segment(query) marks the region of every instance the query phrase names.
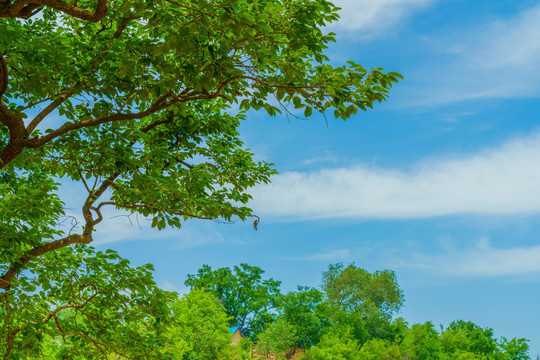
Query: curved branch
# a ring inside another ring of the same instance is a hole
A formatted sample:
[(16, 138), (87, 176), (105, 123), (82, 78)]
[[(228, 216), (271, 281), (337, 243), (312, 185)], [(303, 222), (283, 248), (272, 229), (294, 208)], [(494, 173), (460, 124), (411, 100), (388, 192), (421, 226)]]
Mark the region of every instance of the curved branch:
[(66, 2), (59, 0), (17, 0), (12, 4), (9, 0), (1, 4), (0, 11), (0, 17), (11, 18), (20, 18), (27, 19), (35, 14), (35, 10), (42, 6), (47, 6), (54, 9), (76, 18), (96, 23), (100, 21), (107, 13), (108, 9), (107, 4), (107, 0), (97, 0), (96, 10), (92, 11), (83, 9), (76, 6), (76, 2)]
[(99, 118), (92, 119), (74, 123), (70, 123), (63, 126), (41, 138), (32, 147), (37, 147), (41, 146), (55, 138), (64, 134), (70, 131), (99, 125), (116, 121), (140, 119), (153, 114), (170, 106), (179, 101), (178, 99), (164, 101), (173, 94), (169, 93), (162, 97), (146, 110), (138, 113), (130, 113), (126, 114), (119, 113)]
[(69, 245), (78, 243), (87, 244), (92, 241), (92, 237), (89, 235), (71, 235), (64, 238), (43, 244), (34, 248), (28, 252), (26, 256), (22, 257), (16, 264), (12, 265), (4, 275), (0, 277), (0, 289), (8, 290), (11, 286), (11, 282), (16, 275), (19, 269), (27, 265), (33, 257), (39, 256), (56, 250)]
[[(137, 113), (118, 113), (98, 118), (90, 119), (74, 123), (68, 123), (40, 138), (38, 137), (30, 138), (20, 115), (11, 113), (7, 107), (0, 102), (0, 121), (10, 129), (10, 143), (4, 149), (0, 149), (0, 169), (4, 168), (26, 148), (39, 148), (54, 139), (73, 130), (97, 126), (106, 123), (110, 123), (120, 121), (141, 119), (147, 116), (152, 115), (175, 104), (184, 102), (215, 99), (219, 97), (223, 97), (228, 101), (232, 101), (221, 94), (228, 83), (243, 76), (237, 76), (222, 82), (216, 91), (210, 93), (205, 90), (189, 94), (189, 89), (182, 91), (179, 95), (175, 94), (171, 91), (155, 101), (152, 105), (145, 110)], [(73, 94), (69, 92), (58, 98), (40, 114), (29, 124), (28, 130), (34, 130), (41, 120), (56, 107), (68, 98), (63, 96), (70, 96)], [(169, 120), (163, 120), (156, 123), (158, 125)], [(17, 131), (13, 131), (16, 127), (17, 124)], [(149, 126), (156, 126), (152, 124)]]
[(0, 99), (7, 90), (8, 84), (8, 75), (7, 66), (6, 62), (2, 53), (0, 53)]
[(27, 133), (30, 135), (44, 118), (52, 112), (72, 95), (74, 94), (74, 91), (64, 93), (60, 94), (57, 99), (50, 104), (35, 117), (27, 127)]
[(212, 220), (212, 217), (206, 217), (174, 209), (165, 209), (147, 205), (143, 204), (133, 204), (121, 203), (110, 201), (102, 202), (98, 205), (97, 210), (103, 206), (107, 205), (111, 205), (122, 208), (135, 210), (140, 209), (148, 209), (154, 211), (159, 211), (164, 212), (175, 215), (186, 216), (193, 218), (205, 220)]
[(105, 358), (109, 357), (107, 355), (107, 352), (99, 345), (103, 345), (99, 343), (91, 337), (81, 332), (77, 331), (71, 331), (64, 334), (67, 335), (78, 335), (87, 339), (91, 341), (101, 352), (105, 357)]
[(71, 16), (84, 20), (90, 21), (95, 23), (100, 21), (107, 13), (108, 9), (107, 4), (107, 0), (97, 0), (97, 5), (95, 11), (90, 11), (82, 9), (76, 6), (71, 3), (67, 3), (62, 1), (54, 0), (43, 0), (37, 1), (33, 0), (37, 3), (40, 3), (55, 9), (63, 12)]

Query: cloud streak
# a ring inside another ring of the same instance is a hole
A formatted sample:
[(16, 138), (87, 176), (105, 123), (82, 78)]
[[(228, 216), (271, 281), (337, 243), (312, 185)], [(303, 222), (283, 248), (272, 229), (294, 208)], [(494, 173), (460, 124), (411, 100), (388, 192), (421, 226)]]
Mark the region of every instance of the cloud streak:
[(407, 100), (408, 104), (434, 106), (442, 104), (474, 99), (499, 98), (537, 97), (540, 90), (540, 73), (536, 70), (540, 59), (540, 4), (506, 19), (487, 23), (477, 27), (472, 27), (456, 33), (431, 37), (432, 50), (439, 53), (436, 60), (430, 57), (430, 62), (411, 70), (407, 78), (416, 83), (417, 89), (409, 92), (414, 97), (413, 101)]
[(340, 17), (340, 21), (330, 26), (330, 29), (344, 30), (348, 32), (355, 32), (356, 35), (362, 38), (384, 34), (398, 24), (415, 11), (424, 7), (433, 2), (433, 0), (379, 0), (375, 1), (371, 0), (336, 0), (332, 2), (343, 10), (339, 11)]
[(290, 257), (281, 257), (285, 260), (300, 261), (319, 261), (323, 262), (338, 261), (343, 261), (351, 258), (351, 251), (347, 249), (333, 249), (326, 252), (307, 254), (302, 256)]
[(482, 238), (475, 247), (463, 250), (455, 250), (443, 255), (414, 254), (407, 256), (410, 260), (405, 263), (401, 260), (396, 261), (399, 267), (422, 270), (427, 270), (431, 272), (441, 273), (448, 276), (459, 277), (479, 277), (510, 276), (531, 274), (540, 272), (540, 245), (529, 247), (519, 247), (504, 249), (491, 247), (487, 238)]
[(288, 172), (274, 177), (271, 183), (254, 189), (253, 207), (258, 214), (273, 217), (279, 220), (305, 220), (326, 218), (389, 219), (423, 218), (459, 214), (504, 215), (540, 212), (540, 133), (530, 137), (511, 140), (498, 148), (486, 150), (467, 157), (429, 159), (418, 164), (407, 171), (403, 171), (359, 165), (345, 168), (328, 168), (312, 172)]

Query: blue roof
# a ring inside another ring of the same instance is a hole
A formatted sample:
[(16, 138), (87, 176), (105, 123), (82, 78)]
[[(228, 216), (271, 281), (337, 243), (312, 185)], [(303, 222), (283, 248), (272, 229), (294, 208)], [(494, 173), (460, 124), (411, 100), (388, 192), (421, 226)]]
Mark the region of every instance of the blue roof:
[(230, 332), (230, 334), (234, 334), (237, 330), (240, 330), (241, 334), (245, 337), (245, 335), (240, 327), (236, 326), (235, 327), (231, 327), (229, 328)]

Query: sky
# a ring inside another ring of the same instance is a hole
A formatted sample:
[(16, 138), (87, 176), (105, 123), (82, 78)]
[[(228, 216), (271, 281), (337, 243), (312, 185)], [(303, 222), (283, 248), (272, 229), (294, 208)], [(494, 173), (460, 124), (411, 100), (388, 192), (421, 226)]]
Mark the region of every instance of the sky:
[(110, 218), (98, 227), (95, 244), (99, 249), (113, 248), (135, 265), (154, 263), (156, 281), (163, 289), (185, 292), (185, 275), (194, 273), (205, 263), (216, 269), (246, 263), (263, 268), (266, 276), (282, 281), (283, 292), (295, 290), (297, 285), (319, 286), (322, 272), (335, 262), (353, 263), (370, 271), (393, 269), (405, 296), (405, 305), (399, 314), (411, 324), (428, 321), (446, 326), (455, 319), (470, 320), (483, 327), (493, 328), (496, 336), (530, 338), (531, 358), (540, 353), (540, 160), (540, 32), (540, 1), (454, 0), (334, 0), (343, 9), (341, 21), (327, 28), (337, 34), (337, 41), (326, 52), (335, 66), (352, 60), (366, 67), (375, 66), (401, 73), (405, 78), (392, 89), (389, 100), (346, 121), (314, 116), (306, 121), (251, 113), (240, 129), (242, 138), (258, 159), (274, 163), (279, 173), (270, 184), (253, 188), (252, 209), (262, 219), (257, 232), (250, 222), (227, 224), (191, 220), (180, 230), (151, 230), (146, 219)]

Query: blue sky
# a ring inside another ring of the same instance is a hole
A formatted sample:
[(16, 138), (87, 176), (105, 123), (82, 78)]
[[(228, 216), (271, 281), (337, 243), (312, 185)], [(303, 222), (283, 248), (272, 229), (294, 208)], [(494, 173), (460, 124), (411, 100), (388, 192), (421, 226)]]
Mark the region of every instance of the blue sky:
[(341, 22), (328, 28), (337, 33), (338, 42), (327, 51), (335, 65), (349, 60), (402, 73), (406, 78), (394, 88), (388, 101), (345, 122), (316, 116), (306, 121), (252, 113), (241, 128), (242, 138), (259, 159), (274, 163), (280, 174), (268, 185), (254, 189), (252, 207), (262, 219), (258, 232), (248, 223), (222, 224), (192, 220), (180, 230), (151, 231), (147, 220), (141, 220), (142, 230), (124, 218), (113, 218), (99, 226), (95, 244), (101, 248), (114, 248), (135, 264), (150, 262), (156, 265), (156, 281), (164, 288), (183, 292), (185, 276), (207, 263), (214, 268), (246, 262), (264, 268), (268, 276), (282, 281), (284, 291), (294, 290), (297, 285), (319, 286), (322, 271), (332, 262), (353, 263), (368, 270), (393, 269), (405, 294), (406, 303), (400, 314), (411, 323), (430, 321), (447, 326), (452, 320), (463, 319), (494, 329), (497, 336), (530, 338), (532, 358), (540, 353), (540, 240), (540, 70), (540, 1), (450, 0), (336, 0), (343, 9)]

